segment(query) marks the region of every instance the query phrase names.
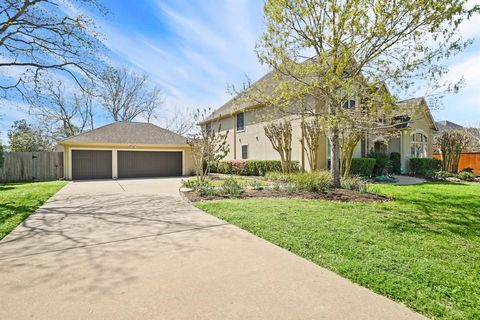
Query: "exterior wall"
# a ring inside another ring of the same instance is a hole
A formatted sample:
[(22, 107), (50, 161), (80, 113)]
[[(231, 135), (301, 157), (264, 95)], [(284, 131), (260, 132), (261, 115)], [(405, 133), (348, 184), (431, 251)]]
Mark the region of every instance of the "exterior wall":
[[(270, 121), (276, 120), (284, 118), (290, 120), (292, 124), (292, 160), (300, 162), (300, 167), (304, 161), (306, 171), (310, 169), (307, 158), (302, 149), (301, 139), (302, 135), (301, 125), (301, 121), (298, 117), (292, 116), (287, 116), (279, 110), (273, 110), (265, 108), (256, 108), (245, 111), (245, 129), (240, 131), (236, 130), (235, 116), (228, 117), (212, 122), (212, 129), (216, 131), (220, 129), (221, 134), (228, 131), (227, 139), (230, 149), (225, 160), (241, 160), (242, 156), (242, 145), (248, 145), (248, 160), (281, 160), (278, 152), (274, 150), (270, 141), (265, 135), (264, 128)], [(319, 168), (326, 168), (327, 164), (326, 155), (326, 138), (323, 138), (319, 150)]]
[(63, 144), (64, 168), (64, 176), (68, 179), (72, 179), (71, 150), (86, 150), (84, 149), (92, 150), (112, 150), (112, 178), (117, 179), (118, 175), (117, 156), (117, 152), (126, 150), (131, 151), (183, 151), (183, 175), (189, 175), (194, 171), (192, 155), (190, 147), (186, 145), (171, 146), (169, 145), (137, 145), (134, 147), (127, 145), (96, 144)]
[(409, 160), (411, 157), (411, 135), (416, 132), (420, 132), (424, 133), (427, 137), (427, 157), (433, 157), (433, 135), (434, 131), (424, 115), (420, 114), (413, 118), (413, 120), (410, 124), (408, 129), (402, 130), (401, 135), (401, 156), (402, 168), (404, 172), (408, 172), (409, 168)]
[[(257, 160), (280, 160), (278, 153), (273, 148), (271, 143), (265, 135), (264, 130), (265, 125), (270, 121), (283, 118), (290, 119), (292, 126), (292, 160), (299, 161), (302, 166), (302, 158), (306, 170), (310, 170), (306, 154), (302, 151), (301, 139), (302, 135), (301, 128), (301, 120), (292, 116), (290, 118), (280, 111), (271, 108), (259, 107), (261, 108), (250, 109), (245, 111), (245, 129), (237, 132), (235, 122), (236, 117), (234, 115), (218, 120), (214, 120), (212, 127), (215, 131), (221, 126), (221, 132), (228, 132), (227, 142), (231, 148), (225, 160), (240, 160), (242, 155), (241, 149), (243, 145), (248, 145), (248, 159)], [(412, 121), (407, 129), (402, 129), (399, 136), (388, 141), (388, 152), (399, 152), (401, 156), (402, 171), (408, 172), (408, 165), (410, 157), (411, 138), (411, 134), (415, 132), (423, 132), (427, 137), (427, 157), (432, 157), (433, 147), (432, 148), (433, 132), (432, 125), (428, 119), (426, 112), (421, 111), (412, 118)], [(319, 169), (327, 169), (328, 161), (328, 138), (323, 136), (318, 152)], [(361, 141), (354, 150), (353, 157), (362, 157)], [(375, 140), (371, 136), (367, 143), (366, 153), (373, 149)], [(317, 106), (319, 112), (325, 106), (320, 103)]]

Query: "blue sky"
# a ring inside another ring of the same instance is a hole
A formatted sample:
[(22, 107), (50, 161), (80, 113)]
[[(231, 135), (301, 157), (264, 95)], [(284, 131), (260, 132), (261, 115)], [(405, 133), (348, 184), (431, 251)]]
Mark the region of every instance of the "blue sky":
[[(262, 0), (184, 0), (148, 0), (126, 1), (104, 0), (105, 5), (112, 11), (107, 17), (98, 20), (98, 25), (105, 38), (104, 42), (111, 52), (112, 63), (130, 64), (133, 69), (149, 73), (152, 80), (163, 88), (165, 99), (165, 113), (180, 107), (193, 109), (209, 107), (214, 108), (219, 107), (231, 97), (227, 90), (227, 86), (232, 83), (240, 88), (246, 79), (246, 75), (255, 81), (269, 70), (259, 64), (253, 51), (255, 42), (263, 31), (262, 14)], [(449, 62), (451, 71), (448, 78), (453, 81), (465, 76), (466, 86), (458, 94), (446, 96), (440, 109), (432, 111), (436, 120), (446, 119), (462, 124), (480, 123), (480, 106), (478, 95), (480, 88), (480, 41), (476, 40), (472, 46)], [(4, 100), (1, 107), (0, 129), (4, 141), (8, 129), (14, 120), (28, 117)], [(462, 34), (466, 37), (475, 37), (480, 39), (480, 16), (462, 26)], [(480, 0), (470, 2), (480, 4)]]

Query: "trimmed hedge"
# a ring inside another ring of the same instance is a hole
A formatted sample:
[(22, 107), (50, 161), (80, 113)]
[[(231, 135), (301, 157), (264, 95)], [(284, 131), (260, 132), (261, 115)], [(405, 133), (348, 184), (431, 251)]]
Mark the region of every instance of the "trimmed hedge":
[(396, 152), (391, 152), (390, 155), (390, 161), (391, 171), (395, 174), (401, 174), (401, 157), (400, 153)]
[[(233, 174), (252, 176), (263, 176), (267, 172), (275, 171), (282, 172), (281, 161), (277, 160), (230, 160), (228, 161), (221, 161), (217, 163), (210, 163), (212, 173)], [(291, 161), (291, 167), (292, 172), (299, 171), (299, 161)]]
[(376, 159), (372, 158), (352, 158), (352, 160), (350, 172), (351, 175), (359, 175), (361, 176), (368, 177), (372, 176), (376, 161)]
[(409, 171), (413, 174), (417, 174), (427, 176), (434, 176), (437, 171), (440, 170), (441, 166), (441, 160), (433, 158), (411, 158), (409, 162)]
[(391, 170), (391, 165), (389, 156), (386, 153), (382, 152), (371, 151), (367, 156), (369, 158), (373, 158), (376, 160), (374, 168), (373, 173), (376, 176), (384, 175), (388, 174)]

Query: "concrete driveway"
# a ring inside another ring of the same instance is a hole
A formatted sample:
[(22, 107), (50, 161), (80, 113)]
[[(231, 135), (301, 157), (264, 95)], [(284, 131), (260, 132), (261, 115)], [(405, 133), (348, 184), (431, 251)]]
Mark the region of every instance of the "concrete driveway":
[(136, 180), (71, 182), (53, 197), (40, 209), (0, 242), (0, 319), (261, 319), (424, 319), (405, 307), (346, 280), (337, 275), (205, 213), (184, 202), (178, 195), (179, 179), (145, 179)]

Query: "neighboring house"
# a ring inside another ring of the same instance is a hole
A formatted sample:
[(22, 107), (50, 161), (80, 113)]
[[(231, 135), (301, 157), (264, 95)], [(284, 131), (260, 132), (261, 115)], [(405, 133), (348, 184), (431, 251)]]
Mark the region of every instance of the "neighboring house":
[[(264, 133), (264, 127), (271, 121), (285, 118), (290, 120), (292, 124), (292, 160), (299, 161), (302, 167), (309, 170), (305, 152), (302, 147), (302, 139), (301, 120), (291, 116), (275, 108), (263, 106), (258, 104), (241, 102), (237, 105), (238, 99), (233, 98), (214, 112), (206, 119), (198, 124), (208, 130), (213, 129), (222, 132), (228, 131), (228, 142), (231, 148), (225, 160), (253, 159), (258, 160), (280, 160), (279, 154), (273, 148), (269, 140)], [(432, 146), (433, 134), (437, 129), (424, 97), (400, 101), (396, 104), (401, 107), (414, 104), (418, 106), (415, 113), (402, 116), (396, 128), (400, 131), (398, 137), (385, 141), (380, 137), (366, 136), (357, 146), (354, 152), (354, 157), (364, 157), (372, 150), (389, 152), (397, 152), (401, 154), (402, 169), (408, 170), (409, 159), (413, 157), (432, 157)], [(318, 165), (319, 169), (328, 169), (330, 160), (329, 141), (325, 135), (321, 140), (319, 150)], [(272, 91), (272, 81), (271, 72), (256, 82), (269, 82), (264, 86)], [(350, 100), (349, 105), (355, 106), (356, 100)]]
[(66, 178), (75, 180), (90, 179), (105, 179), (180, 176), (189, 174), (193, 169), (191, 152), (185, 137), (170, 131), (149, 123), (123, 122), (115, 122), (64, 140), (58, 143), (64, 150), (64, 174)]
[(454, 130), (461, 130), (465, 128), (462, 126), (447, 120), (441, 120), (443, 121), (439, 121), (435, 122), (439, 132), (449, 131)]

